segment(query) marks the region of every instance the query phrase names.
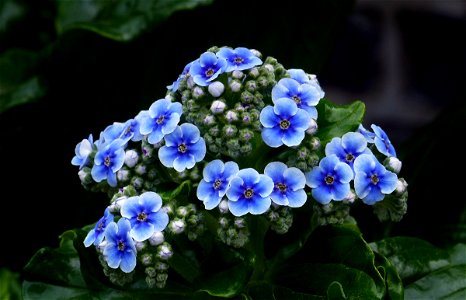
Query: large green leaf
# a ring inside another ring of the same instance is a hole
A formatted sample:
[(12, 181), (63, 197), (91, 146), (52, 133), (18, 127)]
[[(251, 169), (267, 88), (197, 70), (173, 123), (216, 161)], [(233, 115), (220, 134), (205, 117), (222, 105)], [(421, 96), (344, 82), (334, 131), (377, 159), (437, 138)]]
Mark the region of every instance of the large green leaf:
[(119, 41), (129, 41), (137, 37), (145, 31), (167, 18), (176, 11), (183, 10), (192, 9), (200, 5), (205, 5), (210, 4), (213, 0), (156, 0), (152, 1), (142, 0), (132, 0), (110, 1), (98, 0), (80, 1), (58, 0), (58, 15), (56, 21), (56, 28), (59, 33), (65, 32), (71, 29), (82, 29), (89, 30), (108, 38)]

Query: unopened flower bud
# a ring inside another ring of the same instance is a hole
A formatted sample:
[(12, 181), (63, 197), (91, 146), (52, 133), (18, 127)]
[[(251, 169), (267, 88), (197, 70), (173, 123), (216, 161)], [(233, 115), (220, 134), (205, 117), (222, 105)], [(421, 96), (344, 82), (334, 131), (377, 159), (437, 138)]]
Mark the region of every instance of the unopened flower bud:
[(345, 197), (343, 200), (344, 201), (348, 201), (346, 202), (352, 203), (354, 202), (356, 198), (356, 193), (355, 195), (354, 191), (350, 190), (350, 192)]
[(130, 173), (128, 170), (122, 169), (117, 172), (117, 178), (119, 182), (126, 182), (128, 179), (129, 181)]
[(141, 257), (141, 261), (143, 265), (148, 266), (152, 264), (153, 262), (153, 258), (151, 254), (149, 253), (144, 253)]
[(246, 223), (244, 219), (242, 218), (235, 218), (234, 222), (234, 226), (239, 229), (244, 228), (246, 225)]
[(388, 170), (389, 170), (397, 174), (400, 172), (402, 166), (402, 162), (397, 158), (392, 156), (391, 157), (387, 157), (384, 162), (384, 164)]
[(168, 270), (169, 266), (169, 265), (163, 262), (157, 262), (155, 265), (155, 269), (158, 271), (164, 271)]
[(155, 268), (153, 267), (147, 267), (146, 269), (145, 267), (145, 272), (148, 276), (153, 278), (154, 277), (155, 277), (157, 273)]
[(219, 81), (214, 81), (216, 82), (212, 82), (208, 87), (208, 90), (210, 94), (214, 97), (218, 97), (222, 95), (224, 91), (225, 88), (223, 83)]
[(251, 53), (255, 56), (259, 58), (263, 57), (262, 56), (261, 52), (255, 49), (250, 49)]
[(189, 212), (187, 208), (188, 207), (182, 206), (181, 206), (176, 209), (177, 216), (182, 217), (182, 218), (187, 216)]
[(312, 135), (316, 133), (318, 128), (318, 127), (317, 123), (315, 119), (311, 118), (309, 125), (310, 126), (306, 129), (306, 133), (310, 135)]
[(215, 114), (222, 113), (225, 109), (226, 108), (226, 104), (223, 102), (219, 100), (215, 100), (212, 104), (210, 108), (211, 112)]
[(149, 243), (153, 246), (156, 246), (161, 244), (165, 241), (163, 232), (157, 231), (155, 232), (154, 232), (152, 236), (148, 239)]
[(231, 123), (231, 122), (239, 120), (238, 119), (238, 117), (236, 112), (231, 110), (228, 110), (226, 114), (225, 113), (225, 117), (227, 121), (227, 122)]
[(146, 244), (145, 242), (135, 242), (135, 246), (138, 252), (143, 250), (145, 248)]
[(142, 164), (138, 164), (135, 169), (136, 174), (140, 175), (144, 175), (146, 172), (146, 165)]
[(406, 192), (408, 185), (404, 178), (399, 178), (397, 182), (396, 188), (395, 190), (397, 195), (401, 195)]
[(168, 226), (171, 232), (178, 234), (182, 233), (185, 229), (186, 228), (186, 224), (183, 220), (179, 219), (174, 219), (176, 220), (171, 221)]
[(309, 144), (311, 148), (311, 150), (317, 150), (321, 147), (321, 143), (319, 138), (316, 137), (312, 137), (310, 140)]
[(79, 170), (78, 175), (80, 179), (81, 182), (85, 184), (86, 183), (91, 183), (89, 182), (90, 176), (88, 175), (90, 175), (88, 171), (87, 173), (84, 169), (80, 169), (82, 170)]
[(232, 77), (236, 79), (241, 79), (244, 75), (244, 73), (242, 71), (238, 70), (234, 70), (232, 73)]
[(232, 80), (229, 84), (230, 88), (232, 92), (236, 92), (240, 91), (241, 87), (241, 83), (240, 82), (236, 80)]
[(274, 69), (273, 65), (269, 64), (264, 64), (263, 66), (267, 71), (272, 72), (274, 71)]
[(226, 200), (222, 200), (219, 204), (218, 207), (221, 213), (224, 214), (229, 212), (228, 203)]
[(130, 168), (134, 167), (134, 166), (138, 163), (139, 157), (138, 153), (134, 150), (130, 149), (132, 150), (127, 150), (125, 153), (125, 158), (124, 163)]
[(213, 125), (215, 122), (215, 117), (211, 115), (206, 115), (203, 121), (204, 124), (207, 125)]
[(225, 135), (225, 136), (230, 137), (234, 136), (236, 134), (237, 130), (236, 126), (232, 125), (227, 125), (223, 127), (223, 131)]
[(197, 99), (203, 96), (204, 94), (204, 92), (202, 88), (198, 86), (197, 86), (193, 89), (192, 94), (193, 98)]
[(163, 260), (168, 260), (173, 254), (173, 252), (170, 245), (167, 243), (165, 242), (159, 246), (157, 250), (157, 257), (158, 257)]
[(249, 70), (249, 75), (254, 78), (256, 78), (260, 75), (259, 71), (257, 67), (255, 67)]

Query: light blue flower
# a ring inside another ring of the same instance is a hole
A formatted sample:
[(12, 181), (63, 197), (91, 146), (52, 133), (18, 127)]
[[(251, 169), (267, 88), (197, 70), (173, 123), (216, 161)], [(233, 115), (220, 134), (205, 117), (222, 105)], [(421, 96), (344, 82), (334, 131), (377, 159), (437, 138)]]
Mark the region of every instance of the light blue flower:
[(88, 164), (90, 154), (93, 152), (94, 148), (93, 141), (93, 137), (91, 133), (88, 138), (89, 139), (84, 139), (79, 143), (76, 145), (75, 150), (75, 156), (72, 158), (71, 163), (72, 165), (79, 166), (79, 169), (81, 169)]
[(275, 203), (281, 205), (285, 205), (296, 208), (296, 207), (300, 207), (306, 202), (307, 198), (306, 192), (304, 190), (306, 179), (304, 173), (300, 170), (294, 167), (287, 168), (287, 165), (281, 162), (271, 162), (265, 167), (264, 174), (268, 176), (273, 180), (274, 188), (270, 196), (271, 200)]
[(335, 154), (341, 161), (347, 163), (353, 170), (353, 164), (355, 159), (360, 155), (365, 153), (368, 154), (373, 154), (367, 147), (367, 142), (363, 135), (357, 132), (348, 132), (341, 137), (343, 138), (336, 137), (331, 140), (325, 147), (325, 152), (326, 156), (331, 156), (329, 155)]
[(182, 105), (178, 102), (172, 102), (169, 100), (163, 98), (154, 102), (150, 107), (147, 113), (141, 113), (140, 122), (140, 133), (148, 136), (148, 142), (151, 144), (155, 144), (160, 142), (166, 134), (173, 132), (179, 123), (182, 112)]
[(259, 174), (255, 169), (247, 168), (239, 171), (235, 177), (231, 181), (226, 193), (228, 200), (228, 207), (232, 214), (236, 216), (241, 216), (250, 213), (256, 215), (261, 214), (267, 211), (271, 204), (270, 194), (272, 193), (274, 186), (273, 180), (269, 177), (263, 174)]
[(114, 217), (110, 212), (108, 208), (106, 208), (104, 214), (104, 215), (95, 225), (94, 229), (90, 230), (87, 235), (84, 241), (84, 246), (88, 247), (93, 244), (97, 246), (103, 241), (104, 237), (104, 232), (106, 228), (109, 223), (113, 222), (114, 218)]
[(306, 174), (306, 184), (312, 188), (312, 195), (316, 201), (322, 204), (327, 204), (332, 200), (339, 201), (344, 199), (350, 192), (350, 182), (353, 178), (353, 171), (349, 165), (340, 161), (336, 155), (325, 156), (320, 162), (319, 165)]
[(203, 171), (203, 178), (200, 182), (197, 189), (197, 198), (204, 202), (205, 208), (209, 210), (217, 206), (225, 195), (228, 187), (232, 178), (238, 173), (239, 169), (237, 163), (232, 161), (224, 163), (220, 160), (217, 159), (210, 162), (206, 165)]
[(123, 128), (121, 134), (119, 138), (124, 140), (125, 141), (130, 141), (128, 140), (135, 141), (140, 141), (142, 140), (144, 136), (140, 133), (140, 121), (135, 118), (136, 119), (130, 119), (123, 123)]
[(199, 59), (193, 62), (190, 67), (189, 72), (193, 79), (194, 83), (201, 86), (206, 86), (212, 81), (217, 78), (220, 74), (224, 72), (224, 68), (225, 68), (227, 64), (226, 60), (222, 58), (218, 58), (214, 53), (210, 52), (206, 52), (201, 55)]
[(294, 101), (287, 98), (282, 98), (275, 101), (275, 106), (267, 106), (260, 112), (260, 121), (264, 128), (263, 128), (261, 133), (263, 141), (269, 146), (275, 148), (284, 144), (287, 146), (298, 146), (305, 137), (305, 131), (309, 126), (311, 119), (308, 113), (298, 107)]
[(310, 81), (309, 77), (304, 70), (300, 69), (288, 69), (287, 71), (289, 74), (291, 79), (293, 79), (297, 81), (301, 84), (310, 83)]
[(177, 127), (173, 132), (164, 137), (165, 145), (160, 148), (158, 154), (160, 162), (167, 167), (173, 168), (180, 173), (186, 169), (191, 169), (195, 164), (203, 159), (206, 153), (206, 145), (204, 139), (200, 135), (200, 130), (194, 125), (189, 123), (185, 123)]
[(172, 83), (172, 85), (167, 86), (167, 89), (173, 91), (171, 92), (175, 92), (178, 90), (180, 82), (184, 79), (189, 72), (190, 67), (192, 63), (193, 62), (189, 62), (184, 68), (182, 72), (178, 77), (177, 80)]
[(355, 173), (354, 184), (356, 195), (366, 204), (371, 205), (384, 199), (385, 194), (391, 194), (396, 188), (398, 179), (396, 174), (387, 170), (376, 158), (375, 156), (367, 154), (362, 154), (354, 161), (354, 169)]
[(94, 159), (94, 164), (91, 171), (92, 178), (97, 182), (101, 182), (102, 180), (106, 179), (109, 185), (113, 187), (117, 187), (117, 181), (116, 174), (118, 170), (120, 170), (124, 163), (125, 154), (124, 147), (126, 144), (123, 140), (117, 139), (108, 144), (100, 144), (97, 152)]
[(131, 228), (130, 223), (127, 219), (121, 218), (118, 223), (112, 222), (108, 224), (104, 232), (107, 243), (104, 248), (103, 253), (109, 267), (115, 269), (119, 267), (123, 272), (128, 273), (134, 270), (136, 263), (136, 258), (137, 252), (134, 240), (131, 238), (129, 233)]
[(360, 124), (357, 130), (357, 132), (361, 133), (369, 143), (374, 143), (375, 134), (372, 132), (368, 130), (361, 124)]
[(320, 93), (313, 85), (309, 84), (301, 84), (294, 79), (288, 78), (282, 78), (272, 89), (272, 99), (274, 103), (279, 99), (283, 98), (287, 98), (292, 100), (296, 103), (299, 108), (303, 109), (308, 112), (311, 118), (316, 119), (318, 115), (315, 107), (318, 103), (320, 99)]
[(217, 57), (225, 59), (227, 63), (225, 70), (225, 72), (229, 72), (235, 70), (244, 70), (253, 68), (255, 66), (262, 64), (262, 60), (258, 57), (254, 55), (252, 51), (246, 48), (242, 47), (238, 47), (234, 49), (227, 47), (223, 47), (216, 53)]
[(384, 130), (383, 130), (378, 126), (372, 123), (371, 127), (374, 132), (375, 135), (374, 140), (375, 145), (379, 152), (387, 156), (391, 156), (396, 157), (396, 152), (393, 145), (392, 144)]
[(131, 225), (130, 236), (136, 241), (141, 242), (151, 237), (155, 232), (159, 232), (164, 230), (169, 222), (169, 218), (167, 213), (161, 209), (163, 203), (161, 198), (157, 193), (149, 191), (137, 196), (130, 197), (122, 203), (120, 212), (123, 217), (128, 219)]

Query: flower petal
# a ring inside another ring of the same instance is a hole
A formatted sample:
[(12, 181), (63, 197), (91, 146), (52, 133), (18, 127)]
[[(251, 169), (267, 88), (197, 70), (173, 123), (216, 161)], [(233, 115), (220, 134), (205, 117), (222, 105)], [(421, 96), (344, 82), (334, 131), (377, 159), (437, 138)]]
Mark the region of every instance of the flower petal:
[(249, 212), (248, 201), (242, 200), (238, 201), (228, 201), (228, 206), (231, 213), (235, 216), (242, 216), (248, 213)]

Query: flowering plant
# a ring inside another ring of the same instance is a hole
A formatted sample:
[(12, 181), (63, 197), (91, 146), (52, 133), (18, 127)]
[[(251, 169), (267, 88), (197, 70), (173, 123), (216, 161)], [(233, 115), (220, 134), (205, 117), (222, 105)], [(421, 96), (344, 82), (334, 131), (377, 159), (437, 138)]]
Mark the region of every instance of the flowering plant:
[(259, 51), (242, 47), (211, 47), (187, 65), (177, 79), (167, 87), (167, 94), (125, 122), (115, 122), (104, 129), (95, 140), (92, 134), (77, 144), (71, 163), (79, 169), (78, 174), (84, 189), (108, 195), (108, 205), (102, 208), (102, 218), (95, 223), (63, 233), (61, 250), (75, 252), (74, 261), (80, 265), (78, 274), (69, 261), (62, 263), (71, 268), (77, 281), (71, 295), (107, 297), (158, 295), (170, 299), (179, 298), (230, 297), (255, 298), (324, 297), (403, 298), (403, 287), (397, 270), (387, 258), (381, 243), (366, 243), (350, 210), (370, 207), (380, 221), (400, 221), (407, 209), (408, 183), (400, 176), (401, 164), (387, 134), (377, 124), (363, 125), (365, 106), (360, 100), (348, 105), (337, 105), (328, 100), (315, 75), (300, 69), (287, 69), (272, 57), (264, 57)]

